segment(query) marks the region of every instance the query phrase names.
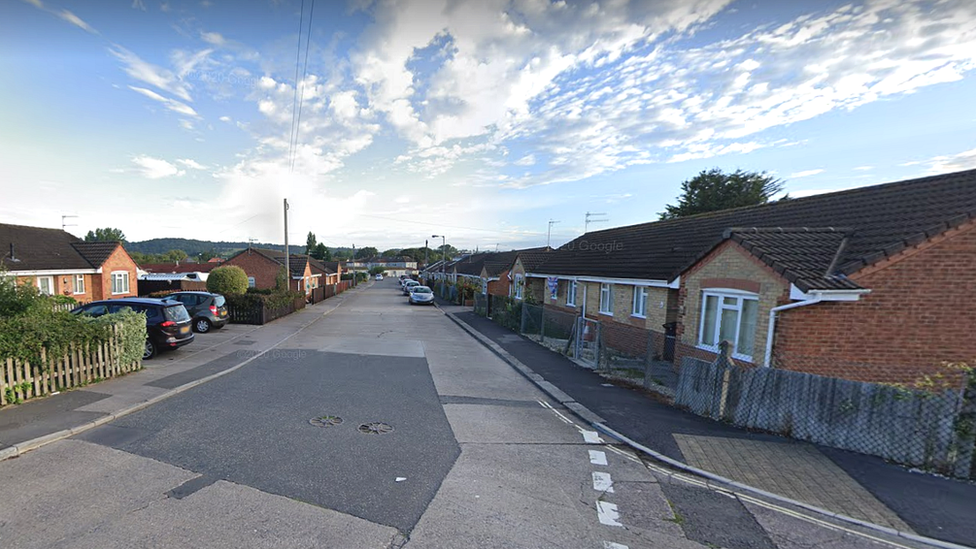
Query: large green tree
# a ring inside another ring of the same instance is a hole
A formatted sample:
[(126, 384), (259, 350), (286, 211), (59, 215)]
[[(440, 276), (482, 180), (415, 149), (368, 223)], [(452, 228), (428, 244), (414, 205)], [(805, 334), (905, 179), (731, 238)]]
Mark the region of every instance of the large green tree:
[(377, 256), (379, 253), (376, 247), (364, 247), (357, 250), (355, 256), (356, 259), (368, 259)]
[(246, 292), (248, 287), (248, 278), (244, 270), (237, 266), (232, 265), (219, 267), (212, 270), (208, 277), (206, 284), (208, 291), (225, 295), (232, 294), (242, 294)]
[(681, 183), (682, 194), (678, 198), (678, 205), (667, 205), (664, 212), (660, 214), (660, 219), (665, 220), (739, 207), (765, 204), (783, 190), (783, 182), (764, 172), (749, 172), (739, 169), (731, 173), (726, 173), (717, 167), (710, 170), (704, 170), (694, 177)]
[(332, 261), (331, 253), (324, 243), (320, 242), (316, 244), (315, 248), (309, 255), (315, 259), (323, 261)]
[(85, 242), (108, 241), (122, 242), (126, 240), (124, 234), (120, 229), (107, 227), (105, 228), (98, 228), (93, 231), (89, 231), (84, 238)]
[(312, 255), (315, 250), (317, 246), (317, 239), (315, 234), (310, 231), (307, 236), (306, 251), (305, 253), (308, 255)]

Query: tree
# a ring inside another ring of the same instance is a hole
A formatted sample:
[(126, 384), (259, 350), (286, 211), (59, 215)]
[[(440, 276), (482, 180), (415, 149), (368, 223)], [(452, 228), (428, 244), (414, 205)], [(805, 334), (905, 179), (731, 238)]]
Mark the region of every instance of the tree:
[(248, 285), (248, 278), (244, 270), (237, 266), (233, 265), (214, 268), (210, 273), (206, 285), (209, 292), (228, 295), (239, 294), (243, 294), (247, 291)]
[(707, 171), (703, 170), (695, 177), (681, 183), (682, 192), (677, 205), (667, 205), (664, 212), (659, 214), (662, 220), (673, 219), (697, 214), (747, 206), (760, 205), (769, 202), (771, 198), (783, 190), (783, 182), (764, 172), (748, 172), (740, 170), (727, 174), (716, 168)]
[(381, 266), (377, 266), (370, 269), (369, 268), (369, 273), (371, 276), (375, 276), (378, 274), (382, 274), (385, 272), (385, 268)]
[(312, 255), (313, 251), (317, 248), (317, 242), (316, 235), (310, 231), (307, 236), (306, 253), (308, 255)]
[(449, 244), (445, 244), (437, 247), (439, 259), (449, 258), (455, 256), (459, 253), (458, 249), (453, 246)]
[(379, 252), (376, 247), (365, 247), (356, 251), (355, 258), (358, 259), (368, 259), (377, 256)]
[(323, 243), (318, 242), (314, 249), (309, 255), (315, 259), (322, 261), (331, 261), (331, 254), (328, 248)]
[(389, 249), (381, 253), (381, 257), (392, 258), (398, 257), (403, 254), (401, 249), (393, 248), (394, 249)]
[(175, 250), (170, 250), (162, 256), (166, 263), (177, 263), (184, 260), (188, 257), (187, 253), (182, 250), (174, 249)]
[(109, 241), (110, 242), (125, 242), (125, 235), (120, 229), (107, 227), (105, 228), (98, 228), (93, 231), (89, 231), (86, 235), (84, 239), (87, 242)]

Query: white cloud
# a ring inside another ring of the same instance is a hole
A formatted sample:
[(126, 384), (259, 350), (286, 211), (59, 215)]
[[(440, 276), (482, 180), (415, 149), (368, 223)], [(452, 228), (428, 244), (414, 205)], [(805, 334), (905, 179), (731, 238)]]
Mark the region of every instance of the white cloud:
[(56, 13), (60, 18), (92, 34), (98, 34), (96, 30), (83, 20), (72, 12), (66, 9)]
[(155, 158), (145, 155), (133, 157), (132, 162), (138, 166), (140, 174), (144, 177), (150, 179), (157, 179), (174, 176), (179, 177), (185, 174), (185, 171), (179, 169), (173, 164), (164, 160)]
[(144, 61), (132, 52), (120, 46), (113, 46), (109, 51), (124, 64), (123, 70), (134, 79), (152, 85), (158, 89), (169, 93), (189, 102), (192, 98), (189, 92), (190, 88), (189, 84), (183, 82), (171, 71)]
[(134, 9), (138, 9), (142, 11), (147, 11), (147, 9), (145, 5), (144, 0), (133, 0), (132, 6), (130, 6)]
[(516, 165), (521, 166), (531, 166), (536, 164), (536, 156), (532, 154), (528, 154), (513, 163)]
[(872, 166), (858, 166), (852, 169), (859, 171), (868, 171), (874, 169), (874, 167)]
[(219, 33), (215, 32), (201, 32), (201, 39), (210, 44), (217, 46), (223, 46), (227, 42), (225, 38)]
[(944, 155), (936, 156), (926, 160), (909, 162), (901, 164), (901, 166), (915, 166), (920, 165), (927, 166), (927, 172), (930, 174), (940, 174), (966, 170), (976, 168), (976, 148), (968, 150), (952, 155)]
[(226, 123), (230, 123), (232, 121), (231, 117), (227, 116), (223, 116), (219, 117), (219, 120)]
[(195, 161), (191, 159), (177, 159), (177, 162), (189, 168), (197, 170), (205, 170), (208, 168), (202, 165)]
[(156, 101), (163, 103), (167, 109), (187, 116), (198, 117), (198, 113), (190, 106), (178, 101), (164, 97), (148, 89), (131, 86), (128, 87), (131, 89), (139, 93)]
[(811, 169), (792, 173), (786, 178), (791, 179), (797, 179), (817, 175), (822, 173), (826, 170), (822, 169)]

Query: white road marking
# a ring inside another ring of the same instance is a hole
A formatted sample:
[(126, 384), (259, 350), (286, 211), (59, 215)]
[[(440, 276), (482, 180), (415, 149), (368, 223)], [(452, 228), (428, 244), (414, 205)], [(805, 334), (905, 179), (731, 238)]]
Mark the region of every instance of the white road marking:
[(565, 423), (572, 425), (574, 424), (572, 420), (566, 417), (558, 411), (547, 402), (543, 401), (537, 401), (545, 408), (546, 408), (553, 412), (559, 419)]
[(628, 546), (612, 542), (605, 541), (603, 542), (604, 548), (605, 549), (629, 549), (629, 547)]
[(619, 514), (616, 504), (602, 501), (598, 501), (597, 506), (598, 518), (600, 523), (605, 525), (622, 527), (623, 525), (619, 521)]
[(619, 449), (608, 445), (606, 448), (635, 463), (642, 463), (639, 459), (632, 454)]
[(586, 443), (595, 444), (602, 444), (604, 441), (601, 439), (596, 431), (581, 430), (581, 433)]
[(608, 493), (614, 493), (613, 484), (610, 474), (603, 472), (592, 472), (593, 487), (596, 491)]
[(604, 466), (608, 465), (608, 464), (605, 452), (594, 450), (589, 450), (590, 463), (596, 465), (600, 465)]

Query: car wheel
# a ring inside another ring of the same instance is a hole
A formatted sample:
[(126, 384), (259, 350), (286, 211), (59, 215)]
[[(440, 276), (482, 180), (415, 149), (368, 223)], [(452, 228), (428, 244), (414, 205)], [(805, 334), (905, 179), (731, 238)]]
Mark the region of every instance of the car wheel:
[(145, 342), (144, 352), (143, 356), (143, 360), (148, 360), (153, 358), (157, 354), (157, 350), (155, 345), (149, 338)]
[(194, 323), (194, 329), (199, 333), (206, 333), (210, 331), (212, 327), (212, 323), (208, 319), (204, 318), (199, 318)]

